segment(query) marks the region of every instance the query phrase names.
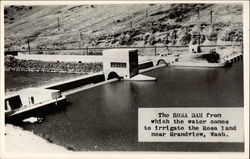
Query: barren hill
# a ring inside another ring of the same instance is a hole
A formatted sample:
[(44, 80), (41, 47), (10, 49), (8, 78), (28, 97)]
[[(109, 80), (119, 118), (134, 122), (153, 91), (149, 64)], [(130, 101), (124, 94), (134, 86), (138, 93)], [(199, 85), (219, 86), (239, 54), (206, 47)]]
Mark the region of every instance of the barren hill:
[(190, 43), (197, 43), (199, 35), (202, 44), (209, 44), (227, 42), (238, 42), (242, 41), (243, 33), (242, 25), (243, 20), (242, 13), (243, 7), (239, 4), (147, 4), (114, 4), (108, 5), (52, 6), (6, 6), (4, 11), (5, 33), (5, 48), (12, 50), (27, 50), (27, 41), (29, 40), (32, 49), (45, 49), (60, 48), (65, 49), (69, 48), (88, 47), (119, 46), (172, 45), (186, 45)]

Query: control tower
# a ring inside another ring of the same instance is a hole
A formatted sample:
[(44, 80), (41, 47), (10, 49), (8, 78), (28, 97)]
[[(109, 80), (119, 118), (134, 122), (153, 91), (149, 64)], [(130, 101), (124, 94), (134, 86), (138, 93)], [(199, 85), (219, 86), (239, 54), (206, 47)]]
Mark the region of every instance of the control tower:
[(138, 75), (139, 71), (138, 60), (138, 50), (134, 49), (109, 49), (103, 51), (103, 69), (106, 81), (107, 80), (113, 78), (117, 78), (130, 79), (134, 76)]

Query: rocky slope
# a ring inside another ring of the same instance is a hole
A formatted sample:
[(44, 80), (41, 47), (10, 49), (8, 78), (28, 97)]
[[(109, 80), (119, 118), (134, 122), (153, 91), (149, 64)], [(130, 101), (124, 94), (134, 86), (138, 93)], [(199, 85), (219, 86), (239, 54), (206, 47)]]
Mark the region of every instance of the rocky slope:
[(16, 71), (35, 72), (51, 72), (70, 73), (75, 73), (86, 74), (99, 72), (103, 70), (103, 66), (102, 63), (84, 63), (78, 62), (80, 63), (72, 62), (51, 62), (32, 60), (22, 60), (16, 59), (12, 57), (5, 57), (5, 71)]
[[(239, 4), (146, 4), (113, 4), (111, 5), (95, 5), (65, 6), (6, 6), (4, 11), (5, 31), (5, 48), (11, 50), (28, 50), (27, 40), (29, 40), (31, 49), (64, 49), (84, 47), (98, 47), (121, 46), (181, 45), (187, 45), (190, 43), (198, 43), (199, 35), (201, 44), (221, 44), (227, 42), (241, 42), (243, 35), (242, 27), (243, 25), (242, 13), (243, 7)], [(213, 11), (212, 16), (212, 23), (211, 20), (211, 11)]]

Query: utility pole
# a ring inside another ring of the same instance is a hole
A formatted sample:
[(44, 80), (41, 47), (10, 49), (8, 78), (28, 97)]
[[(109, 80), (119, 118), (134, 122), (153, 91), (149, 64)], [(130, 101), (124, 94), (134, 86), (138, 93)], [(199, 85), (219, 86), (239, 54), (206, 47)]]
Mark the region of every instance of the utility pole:
[(59, 30), (60, 25), (59, 21), (59, 17), (57, 17), (57, 22), (58, 26), (57, 24), (58, 28), (58, 32)]
[(211, 25), (213, 22), (213, 11), (210, 11), (211, 15), (211, 20), (210, 18)]
[(131, 20), (130, 25), (131, 30), (133, 26), (133, 22)]
[(198, 44), (200, 47), (201, 39), (201, 35), (199, 31), (198, 36)]
[(244, 47), (243, 40), (241, 41), (242, 47), (242, 54), (244, 51)]
[(79, 41), (83, 40), (82, 39), (82, 35), (80, 31), (79, 33)]
[(79, 36), (78, 45), (79, 49), (81, 46), (81, 32), (79, 32)]
[(146, 18), (148, 18), (148, 10), (146, 10)]
[(199, 7), (196, 8), (197, 14), (198, 20), (199, 18)]
[(157, 48), (158, 47), (154, 46), (155, 52), (155, 56), (157, 56)]
[(30, 44), (29, 39), (27, 40), (29, 53), (30, 54), (31, 49), (30, 48)]
[(180, 6), (181, 8), (180, 13), (181, 11), (181, 22), (183, 18), (183, 13), (182, 8), (183, 10), (183, 4), (179, 4), (182, 6)]
[(168, 36), (169, 35), (166, 35), (165, 44), (167, 45), (169, 41)]

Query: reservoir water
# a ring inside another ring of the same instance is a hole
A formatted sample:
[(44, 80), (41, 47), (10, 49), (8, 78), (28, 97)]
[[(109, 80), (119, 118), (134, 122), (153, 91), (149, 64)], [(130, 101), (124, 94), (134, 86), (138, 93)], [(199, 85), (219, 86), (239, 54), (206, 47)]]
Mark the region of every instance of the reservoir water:
[(5, 92), (6, 90), (8, 91), (17, 90), (29, 87), (32, 87), (40, 85), (46, 84), (57, 81), (62, 81), (68, 79), (70, 79), (76, 77), (81, 76), (81, 74), (77, 74), (59, 73), (53, 73), (35, 72), (18, 72), (6, 71), (5, 74)]
[(159, 143), (153, 142), (138, 142), (138, 108), (143, 107), (243, 107), (243, 63), (239, 62), (228, 68), (215, 68), (211, 69), (205, 68), (188, 68), (166, 67), (143, 73), (150, 76), (156, 77), (158, 81), (150, 82), (120, 81), (107, 84), (91, 89), (67, 96), (68, 103), (64, 109), (55, 113), (47, 115), (43, 123), (33, 124), (22, 125), (24, 129), (30, 130), (48, 140), (55, 143), (77, 151), (244, 151), (244, 143), (207, 143), (193, 142), (189, 143), (165, 142)]

